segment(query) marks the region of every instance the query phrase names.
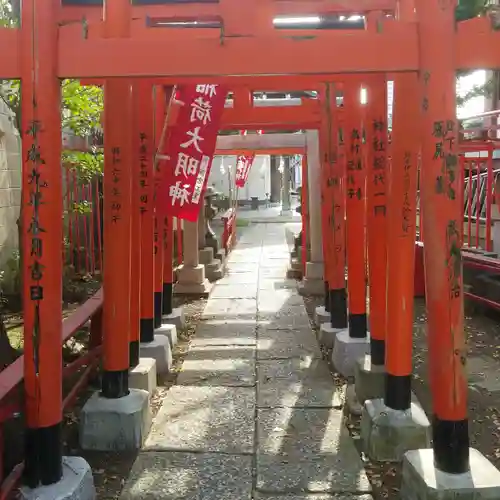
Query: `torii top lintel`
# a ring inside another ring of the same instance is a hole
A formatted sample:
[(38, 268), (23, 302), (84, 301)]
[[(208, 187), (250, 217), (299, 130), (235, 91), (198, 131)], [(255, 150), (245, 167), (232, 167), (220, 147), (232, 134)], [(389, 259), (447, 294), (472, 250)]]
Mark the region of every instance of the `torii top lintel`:
[[(173, 84), (188, 81), (196, 81), (237, 83), (269, 79), (302, 80), (306, 89), (307, 83), (331, 80), (331, 75), (357, 73), (419, 71), (419, 38), (417, 21), (400, 21), (386, 16), (383, 12), (394, 8), (395, 0), (361, 0), (330, 2), (323, 0), (267, 0), (249, 1), (221, 0), (216, 3), (169, 3), (147, 0), (152, 4), (144, 5), (145, 0), (135, 0), (135, 4), (123, 3), (129, 11), (130, 29), (126, 38), (105, 38), (105, 22), (101, 19), (103, 9), (98, 6), (62, 6), (54, 23), (59, 24), (57, 75), (61, 78), (164, 77)], [(455, 31), (455, 65), (457, 69), (500, 69), (500, 32), (493, 29), (489, 18), (476, 18), (458, 24)], [(341, 11), (348, 7), (350, 12), (378, 11), (377, 24), (361, 29), (276, 29), (272, 22), (276, 16), (319, 15)], [(10, 47), (0, 54), (0, 78), (19, 78), (21, 73), (19, 54), (20, 35), (18, 29), (2, 28), (0, 32), (0, 46)], [(183, 18), (208, 20), (208, 16), (221, 24), (215, 28), (177, 28), (164, 21)], [(89, 0), (94, 5), (98, 0)], [(111, 0), (106, 5), (115, 3)]]

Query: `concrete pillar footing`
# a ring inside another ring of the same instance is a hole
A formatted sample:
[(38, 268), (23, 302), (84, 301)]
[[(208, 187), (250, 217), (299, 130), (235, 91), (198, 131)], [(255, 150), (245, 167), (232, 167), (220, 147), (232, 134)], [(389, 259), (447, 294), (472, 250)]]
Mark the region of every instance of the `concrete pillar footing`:
[(168, 315), (163, 315), (162, 320), (162, 324), (170, 324), (175, 326), (178, 331), (184, 328), (186, 323), (184, 313), (182, 306), (177, 308), (173, 308), (172, 313)]
[(345, 399), (347, 408), (350, 413), (356, 416), (361, 416), (363, 411), (363, 407), (358, 400), (355, 390), (355, 385), (351, 383), (347, 385), (345, 396)]
[(436, 469), (434, 465), (434, 451), (429, 448), (409, 451), (404, 455), (402, 473), (402, 483), (399, 497), (403, 500), (449, 500), (474, 498), (476, 500), (482, 500), (500, 498), (500, 471), (483, 455), (476, 449), (470, 448), (470, 470), (462, 474), (448, 474)]
[(156, 359), (141, 357), (138, 365), (130, 370), (129, 375), (129, 387), (133, 389), (139, 389), (147, 391), (151, 397), (157, 387), (157, 382)]
[(140, 352), (142, 356), (155, 359), (157, 374), (163, 374), (167, 373), (171, 370), (173, 362), (172, 357), (172, 352), (169, 337), (164, 335), (154, 335), (154, 340), (151, 342), (145, 342), (140, 344)]
[(146, 390), (130, 389), (130, 394), (118, 399), (107, 399), (102, 397), (96, 392), (91, 396), (82, 409), (80, 417), (80, 445), (82, 449), (100, 451), (127, 451), (137, 450), (141, 448), (151, 427), (152, 416), (149, 404), (149, 394)]
[(327, 311), (324, 305), (320, 305), (322, 306), (317, 306), (315, 309), (314, 317), (315, 325), (318, 327), (325, 323), (330, 323), (331, 319), (331, 317), (330, 312)]
[(332, 363), (336, 370), (344, 377), (354, 377), (354, 366), (358, 358), (367, 354), (370, 348), (370, 339), (369, 334), (364, 338), (351, 338), (349, 335), (349, 330), (345, 329), (340, 331), (336, 336), (332, 354)]
[(63, 457), (63, 475), (60, 481), (52, 485), (42, 486), (32, 489), (22, 485), (19, 490), (19, 498), (23, 500), (95, 500), (97, 497), (91, 467), (82, 457), (69, 456), (71, 457)]
[(212, 286), (205, 277), (205, 266), (200, 264), (195, 266), (181, 265), (178, 268), (178, 281), (174, 286), (174, 294), (191, 295), (204, 297), (208, 297), (210, 291)]
[(369, 354), (357, 359), (354, 366), (355, 388), (357, 399), (362, 406), (366, 400), (373, 399), (379, 399), (384, 398), (385, 392), (385, 365), (373, 365), (371, 361), (371, 355)]
[(336, 335), (345, 329), (341, 329), (332, 327), (329, 321), (321, 324), (318, 335), (318, 342), (322, 345), (328, 348), (333, 348), (335, 343)]
[(364, 451), (370, 459), (379, 462), (399, 462), (403, 460), (403, 455), (410, 450), (430, 447), (431, 438), (431, 425), (422, 407), (413, 399), (409, 409), (405, 411), (392, 409), (386, 406), (383, 399), (366, 400), (364, 407), (361, 422), (361, 438)]
[(165, 322), (158, 328), (154, 330), (155, 335), (161, 335), (166, 336), (169, 340), (171, 349), (172, 351), (178, 341), (177, 330), (176, 325)]

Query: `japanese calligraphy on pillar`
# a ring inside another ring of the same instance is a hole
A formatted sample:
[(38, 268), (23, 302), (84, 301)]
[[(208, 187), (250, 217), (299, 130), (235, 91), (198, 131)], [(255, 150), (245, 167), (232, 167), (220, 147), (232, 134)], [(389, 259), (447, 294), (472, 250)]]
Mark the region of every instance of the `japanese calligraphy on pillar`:
[(373, 213), (374, 216), (386, 216), (386, 157), (387, 143), (386, 124), (383, 118), (374, 119), (372, 125), (372, 143), (370, 146), (372, 150), (372, 163), (370, 183), (372, 192), (371, 200)]
[(142, 132), (140, 133), (139, 154), (140, 170), (139, 175), (140, 214), (143, 215), (151, 209), (150, 204), (151, 200), (150, 199), (150, 178), (148, 170), (149, 166), (149, 158), (150, 152), (148, 146), (148, 138), (146, 133)]
[(404, 155), (403, 174), (403, 191), (402, 214), (402, 224), (401, 228), (403, 235), (414, 237), (412, 232), (415, 219), (415, 215), (414, 211), (415, 201), (410, 200), (410, 196), (415, 196), (412, 187), (412, 178), (416, 175), (414, 162), (412, 160), (411, 152), (405, 151)]
[(165, 175), (162, 185), (161, 207), (165, 215), (172, 216), (191, 221), (197, 220), (207, 183), (217, 139), (219, 125), (222, 115), (227, 94), (227, 89), (220, 85), (208, 84), (183, 86), (179, 90), (178, 100), (183, 104), (178, 116), (176, 125), (168, 139), (166, 148), (168, 157), (165, 166)]
[[(434, 148), (433, 161), (439, 161), (441, 165), (439, 174), (435, 180), (435, 190), (437, 195), (441, 195), (446, 198), (448, 202), (454, 202), (457, 197), (457, 187), (459, 171), (459, 164), (457, 152), (457, 137), (458, 129), (455, 120), (434, 121), (432, 134), (434, 139)], [(460, 233), (458, 225), (460, 224), (455, 218), (448, 221), (446, 232), (446, 246), (447, 256), (448, 278), (450, 286), (450, 294), (452, 299), (459, 299), (461, 295), (462, 271)]]
[(363, 162), (362, 155), (362, 132), (361, 128), (353, 128), (347, 131), (348, 135), (348, 146), (347, 173), (346, 192), (348, 201), (362, 201), (365, 195), (364, 190)]
[(40, 305), (44, 298), (44, 266), (42, 262), (44, 255), (44, 235), (47, 231), (41, 226), (40, 215), (40, 206), (44, 204), (43, 197), (44, 189), (48, 187), (44, 177), (42, 168), (45, 164), (38, 141), (38, 135), (41, 130), (42, 124), (37, 121), (33, 121), (26, 132), (25, 140), (31, 142), (26, 154), (25, 163), (28, 167), (28, 174), (29, 196), (28, 205), (31, 212), (31, 221), (27, 229), (28, 236), (30, 243), (30, 254), (24, 258), (28, 259), (29, 297), (34, 304), (33, 335), (35, 369), (38, 374), (39, 366), (39, 356), (38, 351), (40, 339)]
[(236, 186), (241, 188), (245, 186), (250, 171), (252, 166), (255, 159), (255, 155), (250, 155), (246, 156), (244, 155), (240, 155), (237, 160), (236, 169), (236, 178), (235, 180)]
[(121, 192), (120, 187), (122, 174), (121, 165), (121, 151), (120, 147), (112, 147), (112, 178), (113, 186), (112, 190), (111, 209), (111, 214), (112, 222), (114, 223), (118, 222), (121, 218)]

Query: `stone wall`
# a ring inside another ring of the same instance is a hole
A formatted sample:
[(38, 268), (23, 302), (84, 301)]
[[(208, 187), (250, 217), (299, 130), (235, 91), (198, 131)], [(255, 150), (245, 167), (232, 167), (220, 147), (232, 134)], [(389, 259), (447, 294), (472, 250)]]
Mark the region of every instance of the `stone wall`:
[(19, 215), (21, 195), (21, 143), (19, 134), (14, 125), (13, 114), (5, 103), (0, 99), (0, 264), (11, 256), (12, 251), (18, 247), (18, 237), (17, 220)]

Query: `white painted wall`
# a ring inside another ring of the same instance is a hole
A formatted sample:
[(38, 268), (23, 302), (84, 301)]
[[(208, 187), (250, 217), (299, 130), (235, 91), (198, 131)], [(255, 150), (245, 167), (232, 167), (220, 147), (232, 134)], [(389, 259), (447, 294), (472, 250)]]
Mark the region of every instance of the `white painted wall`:
[(18, 247), (18, 233), (17, 220), (19, 215), (21, 195), (21, 154), (20, 149), (21, 145), (19, 133), (14, 125), (13, 114), (5, 103), (0, 99), (0, 261), (2, 262), (6, 260), (11, 256), (11, 252)]
[[(238, 200), (250, 200), (251, 197), (257, 197), (261, 200), (265, 200), (266, 193), (270, 193), (270, 156), (264, 155), (257, 155), (249, 174), (245, 187), (239, 190)], [(212, 186), (219, 192), (228, 196), (229, 194), (229, 183), (228, 168), (231, 167), (231, 177), (233, 180), (237, 156), (215, 156), (212, 165), (211, 172), (209, 178), (208, 185)]]

